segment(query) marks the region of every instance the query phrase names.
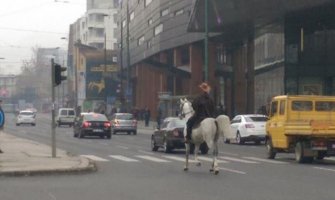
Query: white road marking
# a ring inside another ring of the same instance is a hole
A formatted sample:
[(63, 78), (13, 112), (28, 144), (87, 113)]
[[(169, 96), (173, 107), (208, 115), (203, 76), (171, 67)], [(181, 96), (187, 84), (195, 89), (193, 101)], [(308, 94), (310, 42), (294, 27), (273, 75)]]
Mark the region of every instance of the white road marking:
[(243, 158), (251, 160), (259, 161), (268, 163), (277, 164), (288, 164), (285, 162), (279, 161), (267, 159), (260, 158), (254, 157), (243, 157)]
[(221, 159), (226, 160), (238, 162), (243, 163), (253, 164), (257, 164), (259, 162), (252, 161), (241, 159), (236, 158), (232, 157), (224, 156), (220, 156)]
[(319, 167), (315, 167), (313, 168), (327, 171), (335, 172), (335, 169), (325, 168)]
[(124, 149), (130, 149), (128, 147), (124, 146), (117, 145), (119, 146), (116, 147)]
[(335, 157), (326, 157), (328, 158), (323, 158), (326, 160), (335, 161)]
[(155, 153), (147, 151), (142, 150), (138, 150), (138, 152), (152, 155)]
[[(168, 159), (170, 159), (178, 161), (185, 162), (185, 158), (183, 158), (175, 156), (161, 156)], [(193, 160), (189, 159), (189, 162), (192, 163), (196, 163), (196, 161), (192, 159)]]
[(219, 167), (220, 170), (222, 170), (235, 173), (242, 174), (244, 175), (247, 174), (246, 172), (235, 170), (227, 168)]
[(130, 158), (120, 155), (109, 155), (109, 157), (119, 160), (120, 160), (128, 162), (139, 162), (139, 160), (134, 159)]
[(224, 154), (232, 156), (238, 156), (240, 154), (226, 152), (221, 152), (218, 154)]
[(169, 162), (171, 161), (160, 159), (155, 157), (144, 155), (137, 155), (136, 157), (151, 161), (156, 162), (161, 162), (159, 163), (165, 162), (163, 163)]
[(88, 158), (95, 161), (108, 162), (109, 160), (103, 158), (93, 155), (80, 155), (80, 156)]
[[(198, 160), (201, 160), (211, 162), (213, 161), (213, 158), (204, 157), (202, 156), (197, 157), (200, 159)], [(230, 163), (228, 161), (218, 160), (220, 159), (216, 160), (219, 162), (217, 163)]]

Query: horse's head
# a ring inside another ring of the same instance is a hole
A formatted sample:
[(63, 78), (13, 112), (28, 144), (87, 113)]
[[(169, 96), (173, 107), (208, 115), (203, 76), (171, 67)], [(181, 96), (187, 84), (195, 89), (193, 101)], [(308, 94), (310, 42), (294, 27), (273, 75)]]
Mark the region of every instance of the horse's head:
[(180, 98), (180, 113), (182, 117), (189, 117), (194, 114), (192, 113), (194, 112), (190, 101), (186, 98), (182, 98), (181, 100)]

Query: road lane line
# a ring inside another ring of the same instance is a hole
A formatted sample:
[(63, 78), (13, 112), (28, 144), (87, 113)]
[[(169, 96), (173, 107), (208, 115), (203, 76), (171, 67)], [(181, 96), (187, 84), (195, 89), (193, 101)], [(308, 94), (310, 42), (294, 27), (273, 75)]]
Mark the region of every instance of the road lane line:
[(147, 151), (142, 150), (138, 150), (138, 152), (152, 155), (155, 154), (155, 153)]
[[(184, 162), (185, 162), (185, 158), (183, 158), (175, 156), (161, 156), (168, 159), (179, 161)], [(193, 160), (189, 159), (189, 162), (192, 163), (196, 163), (196, 161), (192, 159)]]
[(253, 164), (258, 164), (259, 162), (247, 160), (235, 158), (233, 157), (224, 156), (220, 156), (219, 158), (225, 160), (233, 161), (242, 163)]
[(109, 160), (103, 158), (93, 155), (80, 155), (80, 156), (88, 158), (95, 161), (108, 162)]
[(277, 164), (287, 164), (287, 162), (278, 161), (274, 160), (266, 159), (254, 157), (243, 157), (243, 158), (251, 160), (259, 161), (268, 163)]
[(240, 174), (244, 174), (242, 175), (248, 174), (246, 172), (235, 170), (227, 168), (221, 167), (218, 168), (221, 170), (222, 170), (235, 173)]
[[(199, 156), (198, 159), (201, 160), (211, 162), (213, 161), (213, 158), (203, 157), (204, 156)], [(218, 163), (229, 163), (229, 161), (225, 161), (217, 159)]]
[(316, 169), (327, 171), (335, 172), (335, 169), (326, 168), (320, 167), (313, 167)]
[(171, 161), (160, 159), (155, 157), (144, 155), (136, 155), (136, 157), (151, 161), (156, 162), (164, 163), (162, 162), (167, 163), (165, 162), (169, 162)]
[(130, 149), (128, 147), (119, 145), (116, 147), (124, 149)]
[(109, 157), (119, 160), (129, 162), (139, 162), (139, 160), (134, 159), (130, 158), (120, 155), (109, 155)]

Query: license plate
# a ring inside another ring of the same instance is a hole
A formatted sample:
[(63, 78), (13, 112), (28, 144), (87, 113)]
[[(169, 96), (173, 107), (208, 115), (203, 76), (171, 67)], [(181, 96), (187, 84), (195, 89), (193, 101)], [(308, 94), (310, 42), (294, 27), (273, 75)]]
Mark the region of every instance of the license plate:
[(93, 132), (103, 132), (103, 130), (99, 129), (93, 129)]

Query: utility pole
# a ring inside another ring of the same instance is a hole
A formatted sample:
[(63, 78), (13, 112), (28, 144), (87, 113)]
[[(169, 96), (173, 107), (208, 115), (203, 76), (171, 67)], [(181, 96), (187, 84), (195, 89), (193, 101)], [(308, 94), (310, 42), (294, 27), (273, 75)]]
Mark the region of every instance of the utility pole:
[(204, 66), (205, 64), (204, 69), (204, 74), (205, 72), (204, 77), (205, 75), (204, 80), (204, 81), (208, 82), (208, 36), (209, 38), (208, 31), (208, 0), (205, 0), (205, 36), (204, 45), (205, 61)]
[[(126, 37), (127, 43), (127, 76), (126, 74), (127, 80), (126, 79), (127, 84), (126, 94), (127, 96), (130, 92), (130, 46), (129, 41), (130, 43), (129, 34), (129, 0), (127, 0), (126, 17), (127, 33)], [(129, 109), (129, 105), (128, 104), (130, 102), (127, 102), (126, 106), (127, 104), (127, 109)], [(128, 100), (128, 96), (126, 99)]]
[(51, 81), (52, 99), (52, 110), (51, 115), (52, 113), (51, 130), (51, 135), (52, 153), (52, 158), (55, 158), (56, 156), (56, 150), (55, 133), (55, 90), (54, 86), (55, 80), (55, 69), (54, 64), (55, 66), (54, 60), (52, 57), (51, 62)]

